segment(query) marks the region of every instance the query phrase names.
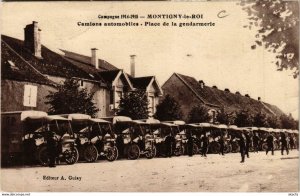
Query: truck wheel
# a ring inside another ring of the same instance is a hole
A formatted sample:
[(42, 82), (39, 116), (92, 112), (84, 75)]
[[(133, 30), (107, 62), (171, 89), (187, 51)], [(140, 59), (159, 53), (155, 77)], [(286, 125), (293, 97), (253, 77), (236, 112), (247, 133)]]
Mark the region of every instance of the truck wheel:
[(78, 161), (79, 155), (78, 151), (76, 147), (73, 147), (73, 149), (71, 151), (64, 153), (66, 163), (70, 165), (73, 164), (74, 164)]
[(43, 166), (48, 166), (49, 164), (49, 158), (47, 150), (47, 147), (45, 146), (41, 146), (38, 150), (37, 154), (38, 158), (37, 156), (39, 163)]
[(198, 154), (199, 150), (198, 146), (194, 143), (193, 144), (193, 154), (195, 154), (193, 155)]
[(179, 147), (181, 148), (176, 148), (174, 151), (174, 155), (177, 156), (179, 156), (183, 154), (183, 148)]
[(118, 157), (118, 150), (116, 146), (112, 146), (114, 147), (109, 148), (106, 155), (106, 159), (111, 162), (116, 160)]
[(88, 162), (95, 162), (98, 158), (98, 154), (99, 156), (97, 148), (93, 145), (87, 145), (84, 149), (83, 155), (84, 159)]
[(269, 148), (268, 147), (267, 143), (263, 143), (262, 146), (262, 150), (265, 151)]
[(151, 159), (155, 157), (156, 155), (156, 148), (154, 145), (153, 147), (147, 148), (146, 151), (145, 155), (147, 159)]
[(232, 144), (232, 153), (236, 153), (239, 152), (240, 148), (238, 144), (236, 142)]
[(212, 144), (211, 142), (210, 148), (210, 152), (214, 154), (218, 154), (220, 150), (220, 144), (216, 143), (218, 142), (213, 142)]
[(229, 153), (231, 150), (229, 145), (227, 144), (225, 144), (224, 147), (224, 153)]
[(128, 158), (128, 159), (133, 160), (138, 159), (140, 155), (140, 149), (138, 145), (136, 144), (131, 144), (128, 148), (127, 154)]
[(279, 145), (276, 143), (274, 143), (274, 150), (279, 150)]

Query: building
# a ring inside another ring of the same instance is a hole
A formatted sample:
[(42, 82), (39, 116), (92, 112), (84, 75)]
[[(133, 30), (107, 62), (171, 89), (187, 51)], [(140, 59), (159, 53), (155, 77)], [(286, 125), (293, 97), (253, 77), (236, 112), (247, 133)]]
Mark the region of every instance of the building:
[[(97, 49), (93, 48), (91, 51), (91, 57), (79, 54), (66, 50), (62, 50), (64, 53), (64, 57), (79, 68), (91, 73), (97, 72), (106, 83), (111, 96), (107, 97), (108, 102), (107, 103), (107, 114), (112, 115), (117, 111), (119, 104), (120, 99), (124, 93), (129, 91), (133, 91), (137, 89), (144, 90), (147, 97), (149, 101), (149, 113), (151, 117), (154, 114), (156, 109), (156, 105), (159, 103), (159, 99), (163, 94), (162, 90), (159, 84), (154, 76), (139, 77), (135, 77), (135, 63), (134, 59), (135, 55), (131, 55), (131, 73), (130, 75), (126, 73), (122, 70), (103, 60), (99, 59), (97, 61), (93, 58), (97, 57)], [(98, 62), (95, 64), (91, 63), (93, 62)]]
[(133, 85), (136, 89), (144, 90), (148, 98), (149, 104), (149, 116), (151, 116), (151, 117), (155, 114), (156, 110), (156, 106), (158, 105), (160, 97), (163, 95), (163, 91), (158, 83), (158, 82), (155, 77), (156, 76), (150, 76), (146, 77), (138, 77), (132, 78), (134, 77), (129, 77)]
[(48, 106), (44, 104), (45, 98), (49, 93), (49, 91), (56, 91), (56, 84), (50, 80), (41, 73), (36, 69), (29, 63), (16, 51), (6, 43), (8, 38), (4, 36), (1, 36), (1, 111), (4, 112), (12, 111), (33, 110), (39, 110), (46, 111), (48, 110)]
[(253, 99), (247, 94), (244, 96), (237, 92), (233, 93), (227, 88), (223, 90), (218, 89), (216, 86), (210, 87), (205, 85), (204, 80), (197, 81), (195, 78), (177, 73), (175, 73), (163, 84), (162, 88), (164, 92), (164, 96), (168, 94), (175, 98), (176, 101), (180, 104), (185, 120), (187, 120), (189, 112), (194, 106), (203, 104), (209, 108), (209, 113), (214, 121), (217, 113), (223, 108), (230, 113), (234, 113), (245, 109), (254, 114), (261, 112), (271, 115), (279, 116), (284, 114), (279, 108), (273, 105), (263, 102), (258, 96), (258, 99)]
[[(97, 48), (91, 48), (91, 56), (87, 56), (68, 51), (62, 49), (63, 55), (57, 53), (42, 45), (41, 34), (42, 30), (38, 26), (38, 22), (33, 21), (33, 23), (28, 25), (24, 28), (24, 41), (3, 35), (1, 37), (1, 43), (6, 51), (10, 51), (9, 54), (2, 54), (2, 67), (4, 67), (1, 74), (3, 80), (1, 84), (3, 90), (1, 98), (3, 102), (10, 98), (6, 95), (15, 95), (16, 90), (11, 87), (17, 78), (13, 71), (25, 76), (18, 78), (17, 82), (29, 82), (26, 80), (32, 80), (40, 85), (48, 85), (47, 88), (40, 86), (37, 96), (39, 107), (32, 107), (32, 109), (47, 111), (48, 107), (45, 103), (45, 96), (49, 93), (48, 86), (52, 90), (56, 90), (51, 86), (60, 85), (68, 78), (76, 79), (80, 84), (80, 88), (85, 88), (90, 92), (94, 93), (94, 101), (99, 110), (97, 117), (114, 115), (118, 109), (119, 103), (122, 96), (125, 92), (132, 91), (138, 88), (144, 89), (145, 93), (149, 100), (149, 112), (153, 113), (158, 102), (158, 97), (162, 95), (162, 91), (154, 76), (138, 78), (134, 76), (135, 67), (134, 58), (132, 58), (131, 69), (132, 76), (104, 60), (98, 58)], [(4, 105), (2, 101), (2, 110), (3, 111), (22, 110), (27, 109), (17, 104), (12, 103)], [(21, 103), (20, 96), (17, 96), (15, 102)], [(24, 65), (29, 69), (35, 70), (25, 72)], [(33, 78), (29, 74), (34, 74), (39, 75)], [(12, 68), (15, 64), (18, 69), (15, 70)], [(144, 83), (139, 86), (139, 82)], [(13, 58), (18, 60), (11, 60)]]

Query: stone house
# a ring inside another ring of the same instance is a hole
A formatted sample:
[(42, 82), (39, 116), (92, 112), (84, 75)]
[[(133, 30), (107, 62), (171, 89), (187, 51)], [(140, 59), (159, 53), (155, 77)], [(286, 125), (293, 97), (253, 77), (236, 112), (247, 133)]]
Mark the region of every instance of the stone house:
[[(96, 48), (91, 48), (91, 56), (86, 56), (65, 50), (61, 50), (65, 55), (59, 54), (42, 45), (41, 34), (41, 30), (38, 26), (37, 22), (33, 21), (33, 23), (28, 25), (24, 28), (24, 41), (3, 35), (1, 37), (1, 45), (10, 52), (10, 56), (3, 52), (2, 55), (2, 71), (1, 75), (2, 79), (1, 83), (2, 91), (2, 111), (23, 110), (27, 108), (22, 107), (18, 104), (11, 103), (3, 105), (10, 95), (14, 95), (16, 88), (12, 86), (16, 81), (16, 77), (11, 70), (16, 71), (11, 68), (14, 64), (21, 69), (17, 71), (25, 77), (19, 77), (17, 81), (20, 83), (29, 80), (35, 82), (40, 85), (48, 85), (47, 88), (44, 86), (39, 86), (37, 96), (38, 106), (31, 109), (47, 111), (48, 107), (45, 103), (45, 96), (49, 94), (49, 90), (55, 90), (55, 86), (63, 83), (66, 78), (72, 78), (79, 81), (80, 88), (85, 88), (90, 92), (94, 92), (94, 101), (99, 110), (97, 116), (100, 117), (114, 115), (118, 107), (120, 99), (125, 91), (133, 91), (140, 87), (137, 81), (143, 82), (149, 78), (137, 78), (128, 74), (106, 61), (98, 58)], [(155, 112), (155, 107), (158, 102), (158, 97), (162, 95), (161, 89), (154, 76), (151, 76), (151, 80), (148, 84), (149, 88), (145, 88), (146, 94), (152, 102), (149, 102), (149, 111)], [(28, 71), (29, 75), (25, 74), (25, 70), (19, 66), (24, 66), (35, 71)], [(19, 95), (14, 102), (22, 103)], [(134, 61), (131, 65), (134, 74), (135, 64)], [(34, 74), (39, 75), (33, 78), (29, 74)], [(13, 61), (11, 55), (18, 59)]]

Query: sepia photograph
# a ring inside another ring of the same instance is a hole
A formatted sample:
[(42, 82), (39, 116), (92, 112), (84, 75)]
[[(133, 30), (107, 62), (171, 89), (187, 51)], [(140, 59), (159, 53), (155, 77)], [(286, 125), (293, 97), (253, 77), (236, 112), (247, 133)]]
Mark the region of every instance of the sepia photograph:
[(299, 191), (299, 2), (279, 0), (254, 1), (128, 1), (82, 2), (73, 1), (49, 2), (1, 2), (0, 24), (1, 42), (1, 192), (191, 192), (206, 193), (210, 192), (271, 193), (277, 192), (295, 194)]

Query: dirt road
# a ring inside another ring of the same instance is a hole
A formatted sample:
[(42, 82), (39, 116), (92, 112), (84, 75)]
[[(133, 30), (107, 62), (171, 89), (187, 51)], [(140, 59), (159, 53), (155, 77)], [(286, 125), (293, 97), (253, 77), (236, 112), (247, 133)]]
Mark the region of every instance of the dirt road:
[(39, 167), (16, 168), (2, 169), (1, 172), (2, 191), (54, 191), (58, 192), (69, 191), (75, 192), (80, 191), (84, 192), (89, 191), (98, 192), (102, 191), (117, 192), (149, 191), (150, 192), (173, 191), (212, 192), (234, 192), (238, 191), (243, 192), (294, 192), (298, 191), (299, 182), (298, 177), (298, 151), (293, 151), (288, 155), (281, 156), (279, 151), (275, 151), (275, 156), (268, 155), (267, 157), (263, 152), (250, 154), (250, 159), (246, 159), (246, 162), (241, 164), (239, 154), (228, 154), (223, 157), (219, 155), (208, 155), (207, 159), (198, 155), (191, 157), (186, 156), (167, 158), (157, 158), (149, 160), (143, 158), (135, 161), (124, 160), (120, 160), (113, 162), (109, 162), (102, 160), (95, 163), (78, 163), (74, 165), (60, 165), (55, 168)]

